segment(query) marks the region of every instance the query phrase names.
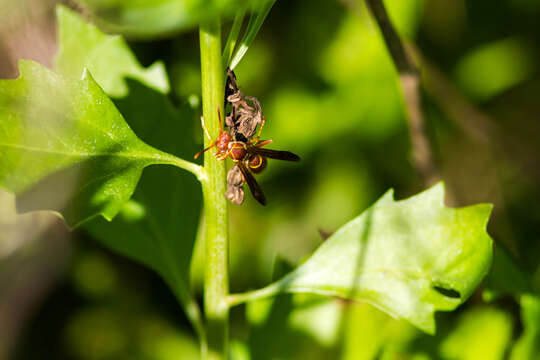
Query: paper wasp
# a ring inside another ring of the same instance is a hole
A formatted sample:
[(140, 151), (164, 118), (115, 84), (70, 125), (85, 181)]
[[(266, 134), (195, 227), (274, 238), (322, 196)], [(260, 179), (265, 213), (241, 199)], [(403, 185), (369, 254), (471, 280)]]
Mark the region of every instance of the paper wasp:
[[(273, 142), (273, 140), (258, 140), (264, 123), (263, 122), (259, 128), (257, 135), (246, 141), (239, 141), (234, 139), (230, 132), (222, 129), (221, 116), (218, 107), (218, 115), (220, 130), (218, 137), (206, 148), (194, 155), (197, 159), (202, 153), (216, 146), (217, 150), (213, 155), (219, 160), (223, 160), (229, 157), (233, 162), (242, 175), (242, 181), (247, 183), (254, 198), (264, 206), (266, 203), (266, 199), (260, 187), (256, 181), (253, 175), (261, 172), (267, 167), (267, 158), (289, 161), (299, 161), (300, 157), (288, 151), (282, 151), (263, 148), (265, 146)], [(238, 180), (238, 176), (234, 177), (229, 177), (236, 180), (230, 180), (228, 175), (228, 181), (229, 189), (226, 195), (233, 203), (241, 204), (243, 200), (243, 193), (237, 190), (244, 184)], [(204, 118), (201, 118), (202, 126), (208, 138), (212, 139), (204, 123)]]
[(233, 137), (237, 140), (246, 142), (255, 135), (257, 127), (259, 127), (258, 137), (266, 120), (263, 115), (261, 105), (257, 98), (249, 96), (245, 96), (240, 90), (237, 84), (236, 76), (230, 68), (226, 68), (228, 74), (225, 89), (225, 106), (229, 103), (232, 109), (230, 113), (226, 117), (225, 122)]

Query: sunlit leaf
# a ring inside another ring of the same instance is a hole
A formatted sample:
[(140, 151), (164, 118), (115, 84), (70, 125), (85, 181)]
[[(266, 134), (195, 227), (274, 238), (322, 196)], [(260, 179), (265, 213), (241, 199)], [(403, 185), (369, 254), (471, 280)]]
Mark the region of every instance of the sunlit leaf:
[[(200, 315), (195, 302), (190, 292), (189, 279), (189, 269), (202, 201), (200, 186), (193, 176), (172, 167), (159, 166), (146, 169), (131, 201), (125, 205), (119, 215), (110, 223), (100, 219), (90, 222), (85, 226), (94, 237), (112, 249), (144, 264), (158, 272), (164, 279), (183, 305), (185, 311), (196, 327), (200, 325)], [(136, 82), (129, 81), (129, 96), (117, 102), (120, 109), (130, 119), (129, 123), (137, 132), (143, 134), (143, 139), (173, 154), (188, 156), (196, 151), (190, 138), (184, 138), (182, 134), (191, 132), (191, 126), (196, 125), (197, 118), (187, 109), (180, 111), (174, 109), (164, 96)]]
[(131, 37), (146, 38), (158, 36), (165, 36), (175, 32), (191, 28), (202, 22), (211, 20), (217, 17), (232, 17), (237, 10), (264, 3), (269, 0), (250, 0), (246, 1), (236, 0), (155, 0), (119, 0), (113, 1), (91, 0), (77, 0), (90, 11), (99, 25), (108, 31), (123, 34)]
[[(187, 315), (196, 327), (200, 327), (200, 314), (189, 290), (188, 269), (192, 252), (201, 204), (200, 186), (193, 176), (172, 167), (159, 166), (147, 168), (131, 200), (123, 205), (119, 215), (110, 223), (100, 219), (87, 223), (85, 227), (97, 239), (112, 249), (152, 268), (162, 276), (183, 305)], [(196, 151), (191, 134), (192, 126), (198, 126), (196, 115), (186, 105), (180, 109), (174, 108), (158, 85), (168, 83), (165, 73), (161, 72), (155, 77), (139, 65), (134, 56), (121, 37), (109, 37), (93, 26), (85, 23), (80, 16), (61, 7), (57, 12), (59, 20), (59, 45), (61, 50), (57, 60), (60, 69), (76, 75), (85, 67), (92, 67), (98, 82), (103, 81), (105, 91), (115, 99), (116, 105), (125, 117), (129, 125), (144, 141), (172, 154), (190, 158)], [(95, 46), (96, 38), (101, 42), (102, 46)], [(95, 60), (97, 56), (101, 59), (98, 65)]]
[(123, 38), (119, 36), (110, 36), (103, 33), (93, 25), (86, 22), (76, 13), (63, 6), (57, 6), (58, 40), (59, 47), (56, 59), (56, 68), (60, 73), (77, 77), (81, 75), (82, 69), (86, 68), (90, 70), (96, 81), (109, 96), (118, 97), (126, 95), (128, 89), (125, 83), (125, 77), (136, 79), (157, 90), (166, 93), (170, 89), (163, 64), (159, 61), (146, 70), (140, 65)]
[(51, 71), (34, 62), (22, 61), (20, 65), (20, 78), (13, 80), (0, 80), (0, 186), (18, 195), (18, 206), (22, 211), (41, 209), (59, 211), (70, 226), (76, 226), (86, 219), (100, 214), (108, 220), (112, 219), (132, 194), (144, 167), (153, 164), (174, 164), (196, 170), (194, 165), (152, 148), (140, 140), (128, 126), (112, 102), (86, 71), (80, 80), (62, 76)]
[(238, 300), (274, 295), (283, 292), (314, 293), (370, 302), (390, 314), (407, 320), (426, 332), (431, 333), (435, 331), (434, 312), (440, 310), (446, 311), (453, 310), (469, 297), (489, 269), (492, 255), (492, 240), (485, 231), (492, 205), (483, 204), (456, 209), (444, 207), (444, 186), (440, 184), (408, 200), (394, 201), (391, 190), (361, 215), (344, 226), (322, 244), (311, 257), (294, 271), (279, 281), (263, 289), (243, 295), (231, 296), (232, 303)]

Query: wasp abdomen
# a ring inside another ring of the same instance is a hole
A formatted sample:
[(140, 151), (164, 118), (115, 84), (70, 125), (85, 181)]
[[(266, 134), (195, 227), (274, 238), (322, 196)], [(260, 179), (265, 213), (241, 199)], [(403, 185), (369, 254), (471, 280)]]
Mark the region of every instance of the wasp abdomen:
[(259, 173), (263, 171), (266, 167), (267, 165), (267, 159), (264, 157), (260, 155), (256, 154), (251, 154), (248, 159), (248, 166), (250, 170), (254, 173)]

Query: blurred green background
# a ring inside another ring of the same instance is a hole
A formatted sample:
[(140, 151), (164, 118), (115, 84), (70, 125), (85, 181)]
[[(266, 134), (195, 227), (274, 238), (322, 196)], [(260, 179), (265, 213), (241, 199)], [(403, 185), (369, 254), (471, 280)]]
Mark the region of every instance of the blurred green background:
[[(368, 305), (304, 296), (283, 296), (234, 308), (230, 316), (233, 359), (540, 359), (540, 302), (535, 294), (540, 287), (540, 156), (540, 2), (533, 0), (388, 0), (384, 1), (397, 28), (422, 61), (423, 103), (434, 155), (449, 192), (448, 204), (458, 206), (485, 201), (496, 204), (489, 230), (497, 245), (492, 273), (473, 297), (455, 312), (437, 314), (438, 335), (428, 336)], [(243, 206), (231, 206), (231, 292), (262, 287), (310, 254), (323, 240), (319, 232), (330, 233), (361, 212), (392, 186), (400, 199), (423, 189), (410, 158), (410, 143), (397, 76), (378, 31), (362, 2), (313, 0), (277, 1), (236, 73), (242, 92), (259, 98), (268, 121), (263, 136), (274, 139), (274, 148), (293, 151), (302, 157), (302, 162), (294, 165), (271, 162), (267, 171), (258, 178), (269, 200), (263, 208), (248, 195)], [(3, 193), (0, 202), (0, 359), (198, 359), (196, 338), (173, 294), (157, 274), (106, 249), (81, 229), (68, 235), (61, 222), (47, 214), (31, 214), (15, 218), (12, 199)], [(51, 66), (55, 48), (54, 0), (7, 1), (0, 9), (0, 77), (17, 77), (16, 63), (19, 58), (30, 58)], [(144, 67), (163, 59), (171, 81), (171, 101), (177, 105), (189, 103), (195, 108), (192, 127), (177, 139), (195, 138), (194, 152), (203, 144), (198, 122), (200, 99), (200, 69), (197, 31), (193, 28), (159, 40), (129, 42)], [(201, 300), (202, 263), (201, 244), (197, 243), (191, 268), (193, 289)]]

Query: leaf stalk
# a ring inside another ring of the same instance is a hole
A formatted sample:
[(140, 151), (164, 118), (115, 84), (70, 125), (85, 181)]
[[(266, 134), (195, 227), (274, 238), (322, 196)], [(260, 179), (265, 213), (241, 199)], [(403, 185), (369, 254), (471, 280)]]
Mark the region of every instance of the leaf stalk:
[(282, 286), (281, 282), (277, 282), (263, 288), (242, 293), (228, 295), (226, 299), (229, 307), (236, 306), (243, 303), (257, 300), (269, 297), (274, 296), (282, 292)]

